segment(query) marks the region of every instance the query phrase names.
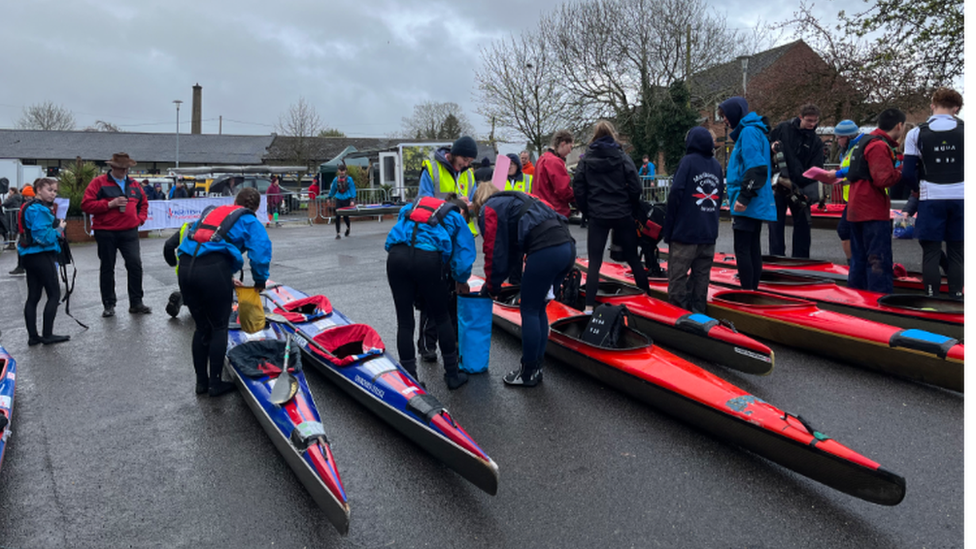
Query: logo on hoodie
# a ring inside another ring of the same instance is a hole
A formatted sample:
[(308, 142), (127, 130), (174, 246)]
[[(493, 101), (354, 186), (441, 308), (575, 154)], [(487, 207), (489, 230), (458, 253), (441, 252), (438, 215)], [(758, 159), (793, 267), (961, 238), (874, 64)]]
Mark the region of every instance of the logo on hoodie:
[(691, 195), (696, 199), (696, 204), (702, 212), (715, 212), (718, 207), (719, 191), (718, 193), (719, 181), (715, 174), (709, 173), (700, 173), (692, 179), (696, 187), (696, 192)]

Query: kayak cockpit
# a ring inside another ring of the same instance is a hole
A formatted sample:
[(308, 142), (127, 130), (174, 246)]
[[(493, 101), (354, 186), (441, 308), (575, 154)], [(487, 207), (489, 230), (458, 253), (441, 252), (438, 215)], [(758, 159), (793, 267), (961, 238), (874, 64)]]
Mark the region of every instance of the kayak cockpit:
[(599, 346), (583, 341), (582, 336), (593, 316), (589, 315), (579, 315), (558, 320), (551, 325), (551, 330), (587, 346), (604, 350), (634, 350), (651, 347), (653, 344), (649, 336), (625, 326), (621, 327), (617, 338), (616, 345), (612, 347)]
[(816, 306), (813, 302), (805, 300), (762, 292), (743, 290), (727, 290), (715, 293), (712, 297), (713, 300), (720, 303), (727, 303), (738, 307), (755, 308), (794, 308)]
[(809, 275), (791, 274), (775, 271), (769, 271), (763, 270), (760, 275), (760, 283), (776, 286), (799, 286), (822, 285), (829, 285), (834, 286), (835, 282), (821, 277)]
[[(640, 289), (614, 281), (605, 281), (601, 280), (598, 286), (597, 297), (622, 297), (639, 296), (646, 295)], [(585, 291), (585, 287), (581, 287), (581, 292)]]
[(770, 265), (788, 267), (805, 267), (829, 265), (830, 261), (805, 258), (797, 258), (769, 255), (762, 255), (762, 262), (764, 266)]
[(945, 298), (930, 297), (922, 295), (900, 294), (890, 294), (880, 297), (877, 301), (879, 305), (887, 307), (914, 311), (939, 313), (953, 315), (958, 315), (962, 316), (964, 313), (964, 302)]

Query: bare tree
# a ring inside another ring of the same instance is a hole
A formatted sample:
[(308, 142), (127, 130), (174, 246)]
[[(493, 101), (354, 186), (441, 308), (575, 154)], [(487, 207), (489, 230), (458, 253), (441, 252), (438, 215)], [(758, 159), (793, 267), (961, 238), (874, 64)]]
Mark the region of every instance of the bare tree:
[(294, 161), (299, 165), (307, 165), (312, 156), (312, 147), (313, 139), (321, 133), (325, 128), (314, 106), (307, 102), (304, 98), (300, 96), (297, 103), (292, 105), (286, 113), (281, 114), (275, 128), (276, 133), (294, 138), (287, 141), (286, 150), (290, 160)]
[(548, 53), (543, 40), (536, 32), (495, 42), (481, 52), (482, 63), (476, 74), (479, 99), (478, 112), (502, 127), (509, 128), (523, 135), (536, 151), (542, 151), (550, 136), (557, 130), (578, 125), (583, 118), (567, 88), (561, 84), (554, 69), (556, 58)]
[(441, 130), (448, 116), (453, 116), (457, 121), (457, 125), (460, 131), (460, 135), (473, 135), (474, 131), (472, 126), (458, 104), (453, 102), (439, 103), (430, 101), (414, 106), (413, 116), (401, 118), (403, 130), (408, 138), (433, 140), (440, 139)]
[(942, 81), (930, 71), (919, 56), (905, 55), (891, 48), (889, 44), (858, 36), (854, 33), (837, 32), (832, 24), (821, 22), (811, 11), (812, 6), (803, 2), (790, 20), (779, 23), (782, 27), (791, 28), (807, 42), (856, 92), (857, 97), (852, 98), (852, 118), (859, 123), (874, 123), (877, 114), (889, 106), (896, 105), (907, 112), (924, 109), (933, 84)]
[(111, 123), (104, 121), (100, 120), (96, 120), (94, 124), (85, 128), (84, 131), (89, 132), (121, 132), (121, 129), (117, 126)]
[(62, 106), (56, 105), (50, 101), (46, 102), (32, 105), (24, 109), (21, 118), (16, 122), (16, 128), (21, 129), (67, 131), (75, 129), (75, 121), (72, 113)]

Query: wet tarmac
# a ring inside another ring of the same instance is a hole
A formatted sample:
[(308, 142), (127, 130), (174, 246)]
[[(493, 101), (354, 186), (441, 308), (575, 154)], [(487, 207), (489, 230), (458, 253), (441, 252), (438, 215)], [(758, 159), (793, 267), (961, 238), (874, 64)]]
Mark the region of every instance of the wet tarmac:
[[(122, 261), (117, 270), (118, 316), (102, 320), (95, 246), (73, 246), (79, 273), (70, 311), (91, 328), (84, 332), (60, 309), (55, 332), (73, 335), (69, 344), (29, 347), (21, 313), (27, 288), (23, 277), (6, 276), (17, 258), (9, 250), (0, 255), (0, 342), (19, 362), (12, 434), (0, 474), (0, 548), (11, 549), (46, 547), (534, 547), (714, 547), (718, 548), (847, 547), (961, 547), (963, 542), (963, 396), (775, 345), (776, 368), (769, 377), (752, 377), (700, 361), (693, 361), (762, 399), (807, 419), (814, 427), (907, 479), (907, 497), (898, 507), (881, 507), (840, 493), (712, 437), (547, 358), (544, 383), (533, 390), (504, 386), (502, 376), (519, 363), (520, 341), (500, 331), (494, 335), (490, 370), (456, 391), (446, 390), (438, 363), (421, 365), (421, 379), (500, 466), (498, 495), (482, 493), (376, 417), (313, 370), (307, 374), (351, 502), (350, 535), (339, 537), (277, 452), (238, 393), (218, 398), (195, 396), (189, 345), (193, 323), (186, 311), (173, 320), (162, 310), (177, 278), (162, 258), (162, 237), (142, 240), (146, 301), (155, 311), (147, 316), (128, 315)], [(392, 222), (354, 222), (351, 237), (334, 241), (334, 227), (297, 225), (270, 230), (275, 245), (271, 279), (308, 292), (326, 294), (335, 307), (358, 322), (371, 324), (393, 348), (396, 324), (385, 272), (384, 238)], [(833, 231), (814, 230), (814, 256), (842, 260), (839, 244)], [(918, 270), (921, 252), (916, 241), (895, 241), (895, 259)], [(723, 222), (717, 250), (732, 252), (731, 227)], [(585, 252), (585, 231), (573, 226), (582, 256)]]

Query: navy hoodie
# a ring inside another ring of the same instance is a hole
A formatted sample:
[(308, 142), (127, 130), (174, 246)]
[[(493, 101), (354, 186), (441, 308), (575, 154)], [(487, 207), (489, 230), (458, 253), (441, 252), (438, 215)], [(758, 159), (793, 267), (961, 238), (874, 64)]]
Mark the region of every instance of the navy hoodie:
[(725, 190), (721, 166), (714, 156), (714, 141), (708, 130), (699, 126), (691, 129), (686, 138), (686, 154), (681, 161), (673, 179), (667, 203), (667, 215), (662, 231), (663, 240), (668, 243), (675, 242), (687, 244), (714, 244), (718, 236), (719, 224), (719, 212)]

